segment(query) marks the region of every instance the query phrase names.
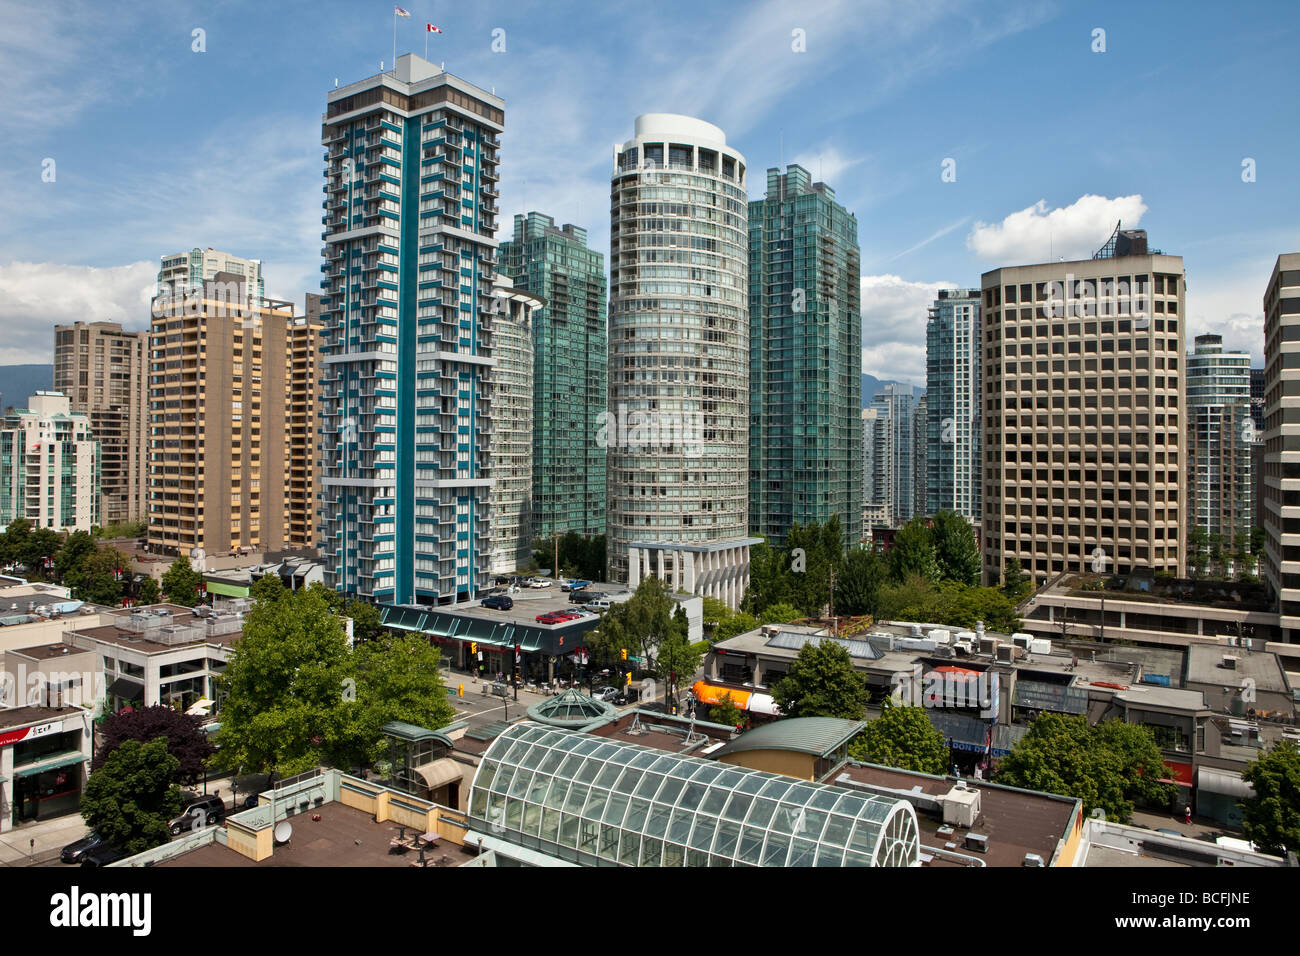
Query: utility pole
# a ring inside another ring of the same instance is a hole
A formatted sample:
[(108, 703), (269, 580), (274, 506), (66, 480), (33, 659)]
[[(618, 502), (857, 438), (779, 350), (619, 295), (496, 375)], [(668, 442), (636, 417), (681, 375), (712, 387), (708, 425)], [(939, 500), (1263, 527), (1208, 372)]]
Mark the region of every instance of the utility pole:
[(836, 578), (834, 567), (831, 567), (829, 574), (830, 598), (829, 609), (833, 627), (833, 635), (838, 638), (838, 628), (837, 621), (834, 610), (834, 598)]

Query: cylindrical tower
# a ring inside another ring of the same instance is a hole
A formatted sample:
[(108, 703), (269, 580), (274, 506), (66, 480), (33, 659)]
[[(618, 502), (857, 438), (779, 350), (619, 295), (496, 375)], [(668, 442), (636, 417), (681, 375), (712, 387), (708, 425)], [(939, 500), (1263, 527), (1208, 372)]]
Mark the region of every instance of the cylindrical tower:
[(635, 137), (616, 150), (611, 191), (608, 409), (597, 439), (608, 449), (608, 556), (610, 581), (637, 581), (638, 573), (629, 574), (629, 548), (644, 542), (663, 545), (649, 571), (669, 580), (683, 580), (675, 563), (686, 559), (684, 551), (672, 548), (743, 539), (747, 532), (748, 406), (747, 198), (744, 157), (726, 145), (724, 132), (711, 124), (675, 114), (647, 114), (636, 118)]

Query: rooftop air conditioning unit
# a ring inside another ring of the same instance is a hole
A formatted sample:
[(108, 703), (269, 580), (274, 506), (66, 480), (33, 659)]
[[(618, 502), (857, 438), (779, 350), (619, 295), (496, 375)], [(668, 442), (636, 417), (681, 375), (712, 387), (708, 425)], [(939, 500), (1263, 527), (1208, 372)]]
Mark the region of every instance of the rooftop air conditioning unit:
[(1236, 656), (1228, 655), (1224, 655), (1222, 659), (1222, 666), (1227, 669), (1236, 669), (1237, 662), (1238, 658)]
[(988, 655), (992, 656), (996, 653), (999, 643), (995, 638), (980, 636), (978, 639), (978, 652), (982, 655)]
[(1015, 653), (1017, 649), (1014, 645), (998, 645), (996, 652), (997, 661), (1011, 663), (1015, 658)]
[(982, 853), (987, 853), (988, 849), (988, 838), (986, 835), (974, 833), (967, 833), (964, 844), (966, 849)]
[(945, 825), (953, 825), (964, 828), (972, 827), (981, 813), (981, 795), (978, 789), (968, 788), (960, 781), (940, 800), (943, 810), (943, 821)]
[(1012, 645), (1028, 650), (1033, 640), (1032, 635), (1021, 633), (1012, 634)]
[(1045, 861), (1041, 855), (1034, 853), (1027, 853), (1022, 860), (1022, 866), (1029, 867), (1045, 867)]

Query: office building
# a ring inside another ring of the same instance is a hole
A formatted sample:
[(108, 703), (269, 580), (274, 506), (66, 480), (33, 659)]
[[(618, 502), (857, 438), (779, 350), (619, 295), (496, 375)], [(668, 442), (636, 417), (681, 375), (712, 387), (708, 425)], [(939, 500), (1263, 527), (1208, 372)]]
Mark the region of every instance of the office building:
[(402, 55), (393, 70), (330, 91), (321, 133), (326, 156), (321, 404), (321, 549), (328, 564), (327, 587), (377, 602), (434, 604), (473, 599), (486, 587), (490, 546), (488, 461), (492, 421), (490, 375), (494, 359), (493, 281), (496, 276), (496, 199), (504, 101), (414, 55)]
[(874, 528), (893, 528), (893, 459), (894, 435), (889, 406), (873, 404), (861, 410), (864, 452), (863, 479), (863, 522), (864, 534)]
[(914, 452), (914, 401), (911, 386), (890, 383), (874, 396), (870, 405), (881, 410), (889, 422), (890, 436), (888, 487), (889, 502), (893, 527), (901, 527), (912, 519), (915, 509)]
[(1249, 536), (1253, 515), (1253, 487), (1251, 454), (1256, 438), (1250, 398), (1250, 354), (1224, 351), (1220, 334), (1208, 334), (1195, 337), (1194, 351), (1186, 357), (1187, 457), (1189, 463), (1187, 510), (1191, 526), (1202, 528), (1211, 544), (1217, 536), (1226, 552), (1232, 553), (1238, 533)]
[(100, 452), (87, 414), (72, 411), (70, 398), (60, 393), (40, 390), (28, 400), (28, 408), (10, 408), (0, 422), (0, 527), (6, 527), (17, 518), (26, 518), (34, 528), (87, 532), (100, 523)]
[(1149, 248), (1144, 230), (1117, 230), (1093, 259), (994, 269), (982, 276), (984, 504), (983, 513), (984, 581), (1001, 581), (1005, 562), (1015, 557), (1037, 581), (1067, 570), (1127, 574), (1137, 567), (1180, 576), (1184, 571), (1183, 438), (1184, 381), (1182, 376), (1184, 295), (1182, 259)]
[(603, 253), (587, 248), (587, 230), (567, 223), (558, 228), (551, 216), (531, 212), (515, 216), (513, 238), (500, 245), (501, 272), (513, 279), (515, 290), (532, 294), (547, 304), (533, 313), (533, 343), (532, 508), (535, 536), (547, 538), (572, 531), (587, 535), (604, 534), (606, 510), (606, 450), (595, 439), (607, 397), (606, 282)]
[(912, 471), (914, 484), (913, 493), (913, 515), (924, 517), (928, 514), (928, 433), (929, 409), (927, 395), (923, 393), (915, 402), (913, 417), (913, 429), (912, 442), (913, 452)]
[(1262, 367), (1250, 367), (1250, 397), (1251, 415), (1254, 426), (1255, 441), (1262, 442), (1264, 431), (1264, 419), (1266, 370)]
[(749, 337), (747, 291), (747, 200), (744, 158), (726, 143), (722, 129), (699, 120), (669, 113), (638, 116), (634, 136), (615, 151), (611, 188), (611, 234), (609, 332), (609, 402), (599, 437), (608, 451), (608, 572), (610, 580), (634, 585), (651, 573), (693, 593), (714, 595), (734, 606), (748, 584), (748, 475)]
[(1264, 300), (1265, 330), (1265, 411), (1263, 500), (1259, 510), (1265, 533), (1265, 544), (1260, 566), (1261, 577), (1277, 600), (1282, 642), (1300, 643), (1300, 449), (1300, 253), (1279, 255), (1267, 285)]
[(541, 299), (512, 288), (510, 279), (499, 275), (494, 284), (493, 320), (495, 365), (492, 369), (492, 441), (490, 457), (491, 554), (488, 568), (492, 574), (512, 574), (530, 561), (533, 536), (533, 495), (534, 361), (533, 318), (542, 305)]
[(239, 277), (246, 287), (250, 303), (264, 298), (265, 288), (261, 260), (244, 258), (210, 248), (204, 249), (195, 247), (191, 251), (162, 256), (156, 291), (158, 295), (182, 296), (186, 293), (199, 291), (220, 272)]
[(749, 531), (780, 546), (791, 526), (838, 519), (846, 547), (860, 541), (862, 505), (860, 260), (856, 218), (835, 200), (835, 192), (824, 183), (813, 183), (809, 171), (793, 164), (784, 172), (768, 169), (766, 198), (749, 203), (749, 325), (750, 329), (749, 496)]
[(93, 436), (100, 446), (101, 518), (104, 525), (141, 521), (145, 518), (148, 425), (147, 370), (148, 331), (124, 332), (120, 324), (109, 322), (80, 322), (55, 326), (54, 369), (54, 389), (70, 398), (72, 411), (87, 414)]
[(309, 547), (313, 544), (315, 379), (320, 328), (295, 315), (293, 303), (264, 299), (247, 305), (246, 286), (240, 276), (220, 272), (188, 303), (162, 296), (155, 300), (150, 339), (149, 380), (148, 545), (163, 554), (203, 555)]
[(980, 412), (980, 289), (941, 289), (929, 312), (927, 324), (927, 391), (928, 419), (926, 429), (926, 512), (932, 514), (945, 509), (962, 515), (979, 527), (981, 495)]

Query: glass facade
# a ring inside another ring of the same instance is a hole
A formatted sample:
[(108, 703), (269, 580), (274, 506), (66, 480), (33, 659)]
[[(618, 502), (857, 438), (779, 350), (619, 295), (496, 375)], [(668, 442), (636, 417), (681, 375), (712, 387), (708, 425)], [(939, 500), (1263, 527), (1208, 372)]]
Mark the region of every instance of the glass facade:
[(514, 281), (514, 288), (538, 296), (546, 304), (533, 315), (533, 399), (532, 498), (535, 536), (546, 537), (573, 531), (586, 535), (604, 534), (606, 503), (606, 452), (596, 440), (600, 414), (605, 410), (607, 381), (606, 284), (603, 253), (587, 248), (585, 229), (568, 224), (558, 228), (551, 217), (535, 212), (515, 216), (513, 239), (500, 245), (501, 271)]
[(927, 388), (926, 397), (928, 417), (924, 439), (926, 446), (926, 510), (930, 515), (945, 509), (962, 515), (979, 527), (981, 494), (980, 427), (980, 290), (974, 289), (941, 290), (929, 312), (927, 327)]
[(919, 866), (919, 838), (915, 813), (909, 803), (760, 771), (528, 723), (515, 724), (496, 739), (483, 758), (472, 785), (469, 814), (472, 827), (521, 846), (584, 865), (665, 866)]
[(1250, 354), (1242, 352), (1224, 352), (1220, 335), (1196, 336), (1193, 353), (1187, 356), (1186, 399), (1189, 419), (1188, 456), (1194, 468), (1189, 480), (1190, 520), (1210, 537), (1221, 536), (1224, 549), (1232, 552), (1236, 535), (1249, 534), (1253, 521), (1254, 501), (1251, 454), (1252, 446), (1263, 437), (1256, 430), (1251, 403)]
[(913, 517), (915, 503), (914, 464), (914, 400), (911, 386), (889, 384), (872, 398), (871, 406), (880, 409), (880, 419), (887, 419), (889, 432), (888, 452), (890, 456), (887, 493), (892, 524), (899, 528)]
[(749, 204), (750, 417), (749, 434), (749, 531), (781, 544), (793, 523), (827, 522), (834, 515), (839, 521), (846, 547), (857, 543), (862, 535), (863, 444), (860, 426), (861, 376), (860, 258), (856, 218), (834, 199), (834, 191), (822, 183), (813, 184), (807, 170), (792, 164), (785, 173), (769, 168), (766, 198)]

